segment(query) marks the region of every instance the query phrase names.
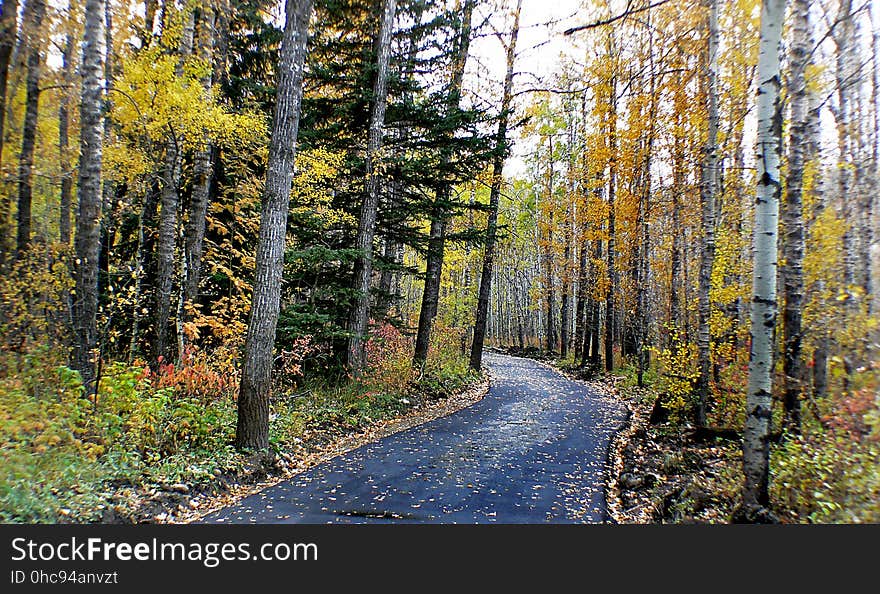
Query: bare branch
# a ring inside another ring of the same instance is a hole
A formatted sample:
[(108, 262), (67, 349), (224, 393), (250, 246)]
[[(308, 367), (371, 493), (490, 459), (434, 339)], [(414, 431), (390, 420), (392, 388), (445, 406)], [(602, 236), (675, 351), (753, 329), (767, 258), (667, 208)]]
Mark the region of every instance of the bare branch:
[(563, 32), (566, 37), (572, 34), (583, 30), (587, 30), (607, 25), (626, 18), (632, 15), (640, 13), (649, 10), (667, 3), (670, 0), (660, 0), (656, 2), (639, 8), (629, 8), (629, 4), (625, 11), (613, 17), (596, 21), (592, 23), (571, 28)]

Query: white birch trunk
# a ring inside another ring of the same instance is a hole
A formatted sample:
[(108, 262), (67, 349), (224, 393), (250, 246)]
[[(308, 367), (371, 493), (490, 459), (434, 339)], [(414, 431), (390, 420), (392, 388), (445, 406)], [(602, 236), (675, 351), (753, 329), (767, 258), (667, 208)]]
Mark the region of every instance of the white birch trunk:
[(780, 47), (785, 5), (785, 0), (764, 0), (762, 4), (758, 69), (757, 118), (757, 188), (754, 221), (754, 263), (751, 311), (751, 344), (743, 450), (744, 483), (742, 503), (738, 516), (747, 521), (765, 521), (772, 517), (767, 510), (769, 503), (769, 443), (771, 424), (771, 406), (774, 338), (777, 313), (777, 248), (780, 190), (781, 111), (780, 100)]

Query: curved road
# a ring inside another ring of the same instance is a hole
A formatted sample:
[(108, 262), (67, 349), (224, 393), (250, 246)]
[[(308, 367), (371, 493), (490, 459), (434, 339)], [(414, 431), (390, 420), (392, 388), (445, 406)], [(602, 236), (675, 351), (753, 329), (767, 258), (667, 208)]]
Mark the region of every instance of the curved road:
[(482, 400), (464, 410), (393, 435), (333, 459), (205, 517), (203, 523), (338, 523), (391, 522), (454, 523), (567, 523), (602, 522), (605, 518), (603, 476), (609, 440), (625, 419), (625, 408), (535, 361), (487, 352), (484, 359), (492, 374), (491, 388)]

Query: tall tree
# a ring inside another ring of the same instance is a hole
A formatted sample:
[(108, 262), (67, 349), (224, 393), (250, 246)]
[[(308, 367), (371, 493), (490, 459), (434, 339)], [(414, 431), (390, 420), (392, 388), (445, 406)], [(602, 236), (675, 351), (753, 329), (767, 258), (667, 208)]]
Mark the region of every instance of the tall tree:
[[(155, 304), (155, 330), (154, 361), (161, 357), (168, 359), (170, 343), (168, 339), (169, 325), (176, 259), (175, 250), (177, 245), (180, 199), (179, 188), (182, 154), (182, 136), (173, 129), (165, 143), (165, 157), (162, 172), (162, 182), (159, 204), (159, 223), (157, 247), (157, 284), (154, 296)], [(191, 7), (185, 7), (183, 15), (183, 23), (178, 52), (179, 56), (178, 75), (182, 74), (184, 63), (192, 53), (194, 27), (194, 15)]]
[(27, 26), (27, 66), (25, 116), (22, 131), (22, 140), (18, 171), (18, 198), (16, 256), (22, 255), (27, 249), (31, 239), (32, 181), (40, 89), (39, 86), (43, 59), (40, 40), (42, 23), (46, 10), (45, 0), (29, 0), (25, 5), (24, 19)]
[(608, 187), (607, 194), (608, 212), (607, 227), (608, 235), (606, 255), (607, 261), (607, 272), (609, 276), (609, 285), (606, 303), (605, 330), (605, 365), (606, 371), (612, 371), (614, 367), (613, 353), (616, 322), (616, 307), (615, 302), (618, 284), (615, 262), (616, 250), (616, 210), (615, 200), (617, 188), (618, 151), (617, 110), (617, 100), (616, 45), (611, 34), (608, 38), (608, 56), (613, 62), (612, 66), (616, 70), (610, 74), (608, 94), (607, 137), (609, 154), (608, 165)]
[(811, 0), (794, 0), (792, 6), (792, 22), (789, 64), (788, 91), (790, 106), (790, 123), (788, 129), (788, 168), (783, 216), (784, 233), (783, 252), (785, 263), (783, 269), (783, 316), (784, 428), (793, 433), (800, 433), (800, 403), (805, 377), (805, 371), (802, 359), (802, 317), (804, 297), (804, 276), (803, 267), (805, 244), (803, 213), (803, 187), (805, 159), (809, 138), (809, 102), (806, 69), (812, 47), (810, 20)]
[(312, 0), (286, 0), (285, 10), (286, 16), (278, 63), (278, 86), (271, 138), (256, 258), (256, 266), (251, 310), (244, 350), (244, 356), (238, 401), (238, 412), (235, 444), (239, 448), (263, 450), (269, 447), (269, 396), (275, 337), (280, 306), (281, 282), (292, 176), (303, 91), (302, 82), (309, 22), (312, 11)]
[(98, 264), (100, 248), (100, 225), (102, 201), (101, 188), (104, 120), (103, 113), (104, 12), (105, 0), (87, 0), (85, 7), (84, 34), (81, 66), (82, 84), (80, 111), (80, 147), (79, 176), (77, 189), (78, 203), (75, 240), (76, 268), (75, 294), (72, 303), (72, 319), (75, 335), (72, 366), (80, 372), (87, 394), (96, 394), (96, 365), (98, 338), (96, 319), (98, 303)]
[(6, 111), (6, 100), (8, 76), (12, 53), (16, 43), (18, 0), (5, 0), (0, 8), (0, 163), (2, 163), (2, 150), (5, 136), (4, 132)]
[[(14, 47), (16, 47), (18, 0), (4, 0), (0, 10), (0, 165), (2, 165), (2, 158), (5, 135), (5, 129), (7, 109), (6, 105), (9, 68)], [(0, 270), (4, 267), (8, 255), (9, 245), (7, 238), (8, 232), (9, 218), (11, 214), (11, 198), (4, 192), (0, 197)]]
[(706, 64), (706, 83), (707, 136), (704, 152), (704, 160), (702, 168), (701, 193), (702, 219), (702, 239), (699, 275), (698, 336), (698, 356), (699, 374), (697, 384), (697, 403), (695, 419), (697, 427), (705, 427), (707, 423), (707, 411), (710, 388), (711, 354), (711, 333), (710, 329), (711, 307), (710, 296), (712, 270), (715, 252), (715, 213), (716, 209), (718, 148), (717, 142), (719, 115), (718, 104), (718, 47), (719, 37), (717, 0), (707, 0), (708, 42)]
[[(444, 255), (447, 221), (450, 215), (448, 205), (449, 199), (453, 191), (451, 183), (444, 183), (438, 193), (433, 208), (426, 266), (425, 280), (414, 352), (414, 366), (419, 367), (427, 358), (433, 321), (437, 313)], [(452, 59), (451, 77), (446, 104), (447, 117), (455, 117), (460, 105), (464, 73), (469, 51), (471, 35), (471, 22), (475, 0), (466, 0), (461, 13)], [(448, 167), (450, 159), (449, 154), (444, 154), (441, 165), (444, 169)]]
[(355, 302), (351, 310), (348, 327), (349, 337), (347, 346), (346, 361), (348, 368), (354, 372), (360, 372), (365, 362), (364, 341), (369, 320), (370, 289), (372, 279), (374, 252), (374, 241), (378, 208), (380, 182), (378, 168), (387, 100), (387, 90), (388, 68), (391, 50), (391, 40), (397, 0), (381, 0), (381, 23), (376, 40), (376, 64), (369, 123), (366, 163), (366, 186), (360, 212), (357, 236), (355, 247), (360, 253), (355, 263), (354, 278)]
[[(197, 149), (193, 158), (193, 173), (195, 178), (193, 182), (190, 201), (184, 228), (184, 244), (182, 261), (183, 273), (177, 317), (178, 321), (178, 341), (182, 345), (186, 338), (186, 333), (182, 327), (185, 321), (189, 319), (198, 296), (203, 254), (207, 211), (209, 202), (213, 168), (212, 159), (213, 149), (210, 139), (206, 137), (202, 146)], [(199, 7), (197, 55), (208, 64), (213, 64), (213, 55), (215, 16), (211, 0), (201, 0)], [(202, 80), (202, 84), (207, 90), (212, 84), (212, 77), (209, 70)], [(183, 356), (183, 349), (179, 348), (178, 356)]]
[[(832, 110), (837, 124), (838, 146), (838, 176), (839, 196), (842, 203), (842, 214), (847, 221), (855, 220), (857, 198), (853, 173), (856, 169), (856, 151), (853, 124), (854, 96), (859, 79), (860, 60), (858, 55), (855, 32), (856, 28), (852, 0), (839, 0), (835, 24), (832, 29), (832, 37), (836, 46), (835, 78), (837, 95), (837, 105)], [(848, 285), (856, 285), (858, 281), (858, 264), (857, 260), (858, 246), (857, 230), (854, 225), (849, 225), (843, 237), (844, 247), (844, 282)]]
[(495, 150), (493, 158), (489, 205), (486, 233), (486, 244), (483, 259), (470, 355), (470, 367), (476, 371), (480, 370), (485, 339), (497, 238), (497, 222), (499, 201), (503, 179), (503, 170), (508, 149), (507, 135), (513, 91), (513, 83), (516, 48), (519, 32), (519, 23), (522, 0), (517, 0), (509, 41), (506, 45), (506, 72), (502, 94), (501, 109), (495, 140)]
[[(71, 219), (72, 181), (73, 181), (69, 153), (69, 116), (70, 88), (73, 83), (73, 64), (74, 36), (69, 30), (66, 35), (62, 58), (62, 66), (63, 86), (60, 97), (58, 114), (59, 134), (59, 152), (61, 172), (60, 202), (59, 215), (59, 241), (66, 246), (70, 244)], [(68, 3), (68, 11), (71, 11), (71, 3)]]
[(736, 515), (739, 520), (755, 522), (773, 519), (769, 511), (769, 445), (772, 414), (772, 384), (774, 337), (777, 313), (777, 244), (780, 191), (780, 163), (782, 116), (780, 97), (780, 47), (786, 0), (764, 0), (762, 4), (759, 47), (757, 109), (758, 124), (757, 135), (757, 188), (754, 219), (754, 261), (751, 312), (751, 346), (747, 390), (745, 427), (743, 438), (743, 460), (744, 480), (741, 503)]

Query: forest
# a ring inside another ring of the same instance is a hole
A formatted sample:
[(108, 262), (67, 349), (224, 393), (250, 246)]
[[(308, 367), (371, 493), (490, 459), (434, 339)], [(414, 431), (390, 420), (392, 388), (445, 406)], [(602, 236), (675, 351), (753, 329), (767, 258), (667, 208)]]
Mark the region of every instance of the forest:
[(1, 0), (0, 39), (0, 521), (7, 523), (170, 522), (239, 487), (304, 468), (338, 440), (441, 403), (493, 380), (484, 352), (536, 358), (624, 402), (631, 415), (619, 441), (606, 495), (620, 522), (872, 523), (880, 521), (880, 156), (880, 10), (869, 0), (585, 0), (552, 9), (526, 0)]

